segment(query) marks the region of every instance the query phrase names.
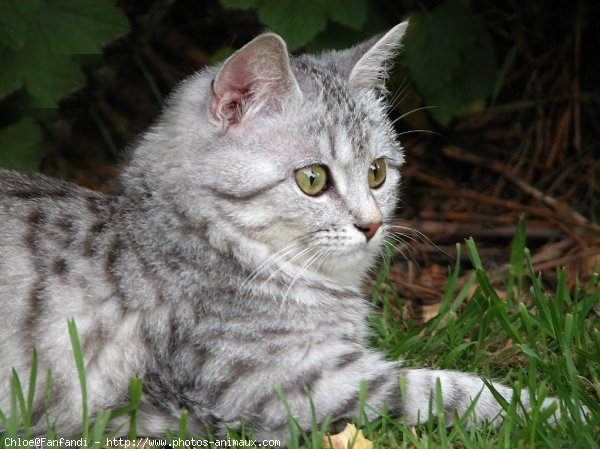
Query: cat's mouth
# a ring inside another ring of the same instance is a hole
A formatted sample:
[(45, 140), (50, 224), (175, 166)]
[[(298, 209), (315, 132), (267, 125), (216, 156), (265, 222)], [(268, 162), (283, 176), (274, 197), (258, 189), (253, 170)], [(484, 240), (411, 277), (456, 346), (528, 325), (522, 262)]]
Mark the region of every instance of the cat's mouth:
[(373, 257), (377, 252), (384, 236), (384, 229), (375, 229), (370, 236), (366, 236), (362, 230), (348, 228), (328, 229), (313, 233), (311, 238), (307, 238), (303, 245), (287, 258), (287, 262), (304, 271), (316, 273), (332, 277), (337, 277), (338, 272), (359, 269), (366, 264), (370, 264)]
[(386, 232), (386, 225), (381, 225), (374, 229), (368, 230), (372, 235), (366, 236), (364, 230), (358, 229), (355, 225), (335, 226), (301, 233), (297, 223), (286, 226), (281, 223), (260, 239), (269, 247), (269, 255), (265, 254), (266, 258), (258, 261), (258, 267), (254, 269), (257, 277), (261, 272), (271, 278), (282, 275), (286, 278), (294, 279), (296, 283), (300, 278), (324, 277), (336, 283), (342, 283), (346, 285), (354, 285), (372, 265), (385, 238)]

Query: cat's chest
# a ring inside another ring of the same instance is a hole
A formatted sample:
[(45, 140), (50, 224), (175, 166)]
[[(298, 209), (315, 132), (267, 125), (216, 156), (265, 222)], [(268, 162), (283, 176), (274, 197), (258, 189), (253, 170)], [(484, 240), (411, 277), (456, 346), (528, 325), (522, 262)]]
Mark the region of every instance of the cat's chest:
[(305, 285), (298, 288), (299, 292), (286, 291), (285, 296), (257, 296), (250, 298), (244, 295), (236, 296), (218, 318), (218, 325), (229, 331), (223, 335), (223, 340), (229, 340), (231, 335), (239, 334), (239, 341), (249, 344), (261, 345), (273, 354), (284, 352), (297, 356), (298, 361), (309, 359), (312, 353), (323, 353), (325, 347), (335, 345), (358, 344), (367, 335), (366, 316), (369, 308), (360, 296), (328, 290), (321, 286)]
[[(314, 349), (333, 341), (355, 343), (360, 343), (367, 333), (366, 316), (368, 312), (368, 305), (360, 296), (327, 291), (317, 287), (305, 286), (303, 293), (311, 297), (311, 302), (307, 303), (292, 294), (286, 297), (273, 295), (267, 290), (260, 294), (255, 291), (249, 292), (242, 288), (223, 285), (199, 290), (197, 295), (190, 301), (181, 301), (169, 309), (169, 326), (161, 326), (171, 334), (170, 338), (186, 342), (191, 342), (212, 352), (233, 353), (255, 348), (274, 354), (292, 349), (298, 354), (309, 353)], [(164, 321), (164, 314), (155, 314), (157, 318)], [(173, 341), (175, 347), (180, 343)]]

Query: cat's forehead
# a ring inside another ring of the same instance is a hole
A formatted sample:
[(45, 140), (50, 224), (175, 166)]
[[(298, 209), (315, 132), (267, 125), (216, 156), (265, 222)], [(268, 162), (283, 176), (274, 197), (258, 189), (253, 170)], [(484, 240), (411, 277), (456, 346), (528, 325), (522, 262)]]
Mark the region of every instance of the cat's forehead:
[(331, 155), (337, 159), (358, 160), (371, 157), (369, 149), (374, 139), (381, 138), (381, 121), (387, 119), (384, 113), (374, 103), (374, 99), (349, 88), (347, 80), (330, 68), (317, 64), (305, 59), (297, 59), (293, 65), (296, 76), (306, 98), (307, 105), (305, 129), (309, 135), (315, 136), (326, 142), (326, 146), (330, 147)]
[(340, 117), (354, 117), (358, 120), (363, 119), (368, 119), (368, 115), (366, 112), (365, 103), (361, 102), (356, 92), (349, 88), (346, 77), (336, 72), (332, 67), (319, 64), (317, 60), (306, 55), (303, 57), (294, 58), (292, 65), (297, 80), (304, 94), (310, 98), (324, 103), (328, 111), (329, 111)]

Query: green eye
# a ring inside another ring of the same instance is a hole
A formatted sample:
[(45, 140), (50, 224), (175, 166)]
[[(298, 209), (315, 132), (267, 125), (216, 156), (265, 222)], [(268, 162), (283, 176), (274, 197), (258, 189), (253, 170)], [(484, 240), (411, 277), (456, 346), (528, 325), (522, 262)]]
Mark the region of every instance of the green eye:
[(369, 168), (368, 179), (369, 186), (372, 188), (376, 188), (382, 185), (386, 178), (386, 166), (384, 158), (379, 158), (374, 160)]
[(300, 169), (295, 172), (296, 181), (301, 190), (308, 195), (314, 196), (323, 192), (326, 188), (328, 184), (327, 175), (327, 171), (324, 166), (316, 165), (311, 165), (311, 166)]

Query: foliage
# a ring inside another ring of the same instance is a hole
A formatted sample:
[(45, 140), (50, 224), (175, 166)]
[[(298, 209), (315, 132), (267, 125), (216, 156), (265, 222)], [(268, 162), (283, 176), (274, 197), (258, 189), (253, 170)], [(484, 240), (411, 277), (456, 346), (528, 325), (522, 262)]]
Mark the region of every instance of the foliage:
[[(79, 54), (100, 54), (104, 44), (128, 31), (127, 18), (108, 0), (5, 0), (0, 3), (0, 105), (4, 111), (0, 118), (0, 166), (22, 170), (37, 170), (44, 153), (44, 129), (55, 115), (42, 110), (54, 110), (61, 99), (84, 86), (86, 81)], [(410, 12), (411, 24), (407, 34), (398, 72), (411, 79), (406, 93), (412, 100), (400, 105), (401, 110), (427, 105), (432, 107), (428, 113), (440, 126), (448, 125), (454, 118), (482, 110), (501, 78), (491, 40), (481, 17), (476, 15), (465, 0), (446, 0), (433, 11)], [(393, 26), (400, 18), (388, 12), (390, 7), (385, 1), (349, 0), (220, 0), (228, 8), (255, 9), (258, 18), (264, 25), (283, 36), (292, 51), (303, 47), (310, 51), (346, 47)]]
[(0, 130), (0, 166), (24, 170), (37, 168), (43, 152), (39, 149), (41, 130), (35, 120), (37, 108), (57, 108), (59, 99), (85, 85), (85, 75), (72, 55), (101, 53), (103, 44), (128, 31), (128, 20), (111, 2), (100, 0), (3, 0), (0, 4), (0, 55), (2, 62), (0, 73), (0, 100), (9, 96), (16, 97), (17, 119)]
[(8, 126), (0, 130), (0, 167), (12, 168), (23, 171), (34, 171), (38, 168), (38, 164), (43, 154), (41, 145), (42, 135), (41, 129), (31, 117), (24, 117), (18, 122)]
[(403, 60), (425, 103), (432, 106), (431, 113), (441, 124), (447, 125), (452, 118), (472, 112), (480, 112), (485, 106), (484, 99), (492, 93), (499, 73), (491, 40), (482, 23), (474, 13), (459, 0), (448, 0), (431, 13), (413, 14), (406, 36)]
[(221, 0), (225, 6), (236, 8), (253, 8), (257, 10), (259, 19), (277, 33), (283, 36), (287, 43), (290, 50), (294, 50), (305, 45), (317, 36), (319, 32), (325, 30), (328, 20), (341, 24), (355, 30), (360, 30), (365, 23), (367, 0), (309, 0), (305, 1), (289, 0)]
[[(446, 0), (432, 12), (415, 12), (411, 14), (411, 22), (405, 38), (405, 45), (401, 61), (417, 89), (422, 103), (432, 107), (429, 113), (442, 125), (447, 125), (453, 118), (481, 111), (485, 108), (485, 99), (492, 94), (500, 75), (491, 39), (482, 21), (463, 0)], [(366, 17), (383, 17), (382, 2), (315, 0), (299, 2), (292, 0), (221, 0), (224, 5), (235, 8), (255, 8), (261, 21), (274, 31), (282, 35), (291, 50), (304, 46), (312, 48), (329, 48), (346, 44), (325, 31), (328, 22), (344, 26), (344, 32), (353, 37), (354, 42), (364, 38), (367, 30), (373, 32), (371, 20), (365, 21)], [(395, 23), (382, 23), (379, 32), (391, 27)]]

